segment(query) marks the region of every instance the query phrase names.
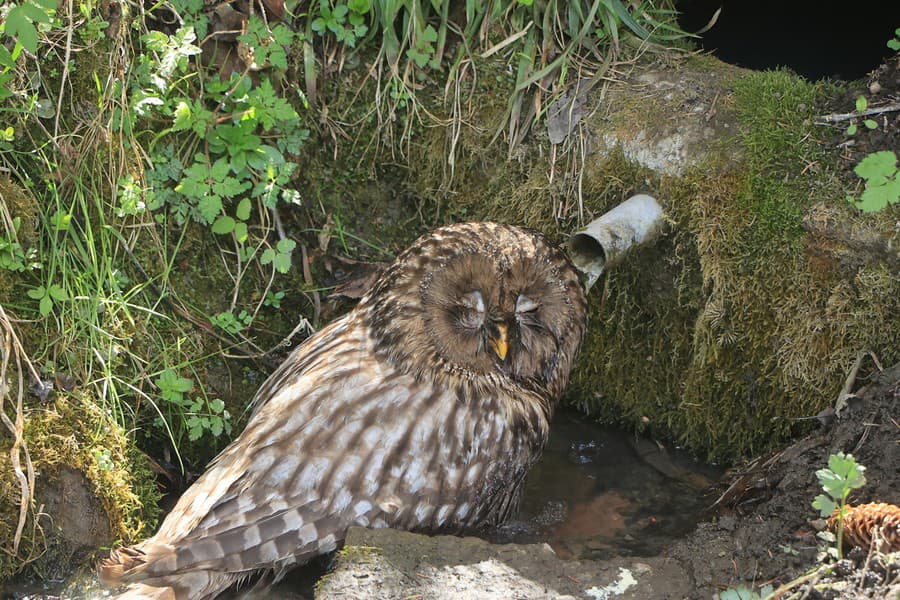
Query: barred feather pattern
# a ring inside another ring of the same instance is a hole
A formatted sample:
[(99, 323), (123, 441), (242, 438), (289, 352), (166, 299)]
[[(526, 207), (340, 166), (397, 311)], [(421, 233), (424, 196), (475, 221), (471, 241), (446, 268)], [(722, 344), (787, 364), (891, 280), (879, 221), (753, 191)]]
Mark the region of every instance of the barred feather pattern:
[[(552, 411), (565, 385), (586, 326), (586, 305), (578, 277), (565, 255), (536, 233), (506, 225), (471, 223), (442, 228), (420, 239), (387, 269), (354, 310), (300, 345), (258, 391), (251, 418), (242, 434), (209, 464), (207, 471), (187, 490), (155, 536), (136, 546), (114, 551), (101, 567), (101, 579), (110, 586), (129, 584), (121, 598), (208, 598), (262, 570), (273, 570), (276, 578), (288, 568), (338, 548), (351, 525), (453, 533), (496, 525), (510, 517), (517, 507), (525, 477), (546, 443)], [(497, 333), (497, 322), (508, 327), (508, 355), (502, 357), (489, 338)]]

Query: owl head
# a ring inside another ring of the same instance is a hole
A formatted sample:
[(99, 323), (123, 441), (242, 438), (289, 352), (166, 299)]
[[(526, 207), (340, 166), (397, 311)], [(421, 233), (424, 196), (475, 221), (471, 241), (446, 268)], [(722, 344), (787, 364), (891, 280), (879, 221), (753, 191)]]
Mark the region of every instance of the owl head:
[(433, 376), (444, 372), (467, 379), (502, 378), (555, 399), (563, 390), (586, 328), (586, 304), (579, 276), (563, 252), (537, 232), (497, 223), (465, 223), (441, 228), (419, 239), (390, 266), (359, 305), (365, 314), (377, 351), (401, 369), (414, 375)]

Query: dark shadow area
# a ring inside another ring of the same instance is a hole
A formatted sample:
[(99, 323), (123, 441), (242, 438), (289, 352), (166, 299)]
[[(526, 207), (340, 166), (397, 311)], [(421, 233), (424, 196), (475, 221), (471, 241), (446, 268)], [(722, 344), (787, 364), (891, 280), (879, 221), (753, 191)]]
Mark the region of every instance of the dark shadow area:
[(722, 10), (714, 26), (702, 35), (701, 46), (725, 62), (756, 70), (787, 67), (810, 80), (825, 78), (852, 80), (863, 78), (894, 53), (885, 45), (900, 25), (900, 2), (893, 0), (831, 5), (809, 0), (749, 2), (745, 0), (681, 0), (677, 5), (682, 14), (679, 19), (681, 26), (688, 32), (698, 31), (706, 25), (718, 8)]

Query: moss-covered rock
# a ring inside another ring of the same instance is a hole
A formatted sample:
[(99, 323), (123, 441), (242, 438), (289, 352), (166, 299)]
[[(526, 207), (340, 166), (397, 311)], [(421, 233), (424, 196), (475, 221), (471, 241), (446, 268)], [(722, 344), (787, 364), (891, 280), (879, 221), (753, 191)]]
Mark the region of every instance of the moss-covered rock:
[[(816, 110), (834, 91), (833, 85), (809, 83), (786, 71), (753, 73), (704, 59), (644, 72), (607, 90), (603, 105), (587, 118), (581, 140), (552, 148), (539, 130), (514, 162), (504, 162), (504, 149), (489, 143), (496, 121), (467, 128), (456, 145), (456, 182), (439, 195), (434, 166), (414, 164), (411, 177), (421, 194), (443, 204), (454, 219), (493, 219), (536, 227), (558, 239), (634, 193), (648, 191), (664, 201), (671, 224), (669, 234), (652, 248), (641, 249), (606, 278), (592, 295), (591, 327), (570, 388), (569, 400), (601, 418), (672, 438), (709, 457), (731, 459), (782, 443), (792, 434), (836, 397), (859, 352), (870, 349), (885, 365), (900, 360), (900, 288), (896, 207), (875, 214), (861, 215), (844, 200), (846, 186), (836, 168), (837, 150), (827, 148), (813, 122)], [(444, 133), (433, 131), (429, 143), (442, 148)]]
[[(14, 538), (20, 521), (20, 485), (10, 462), (11, 435), (0, 436), (0, 548), (0, 582), (26, 568), (43, 579), (56, 578), (69, 573), (100, 549), (118, 541), (129, 542), (149, 534), (156, 526), (158, 493), (156, 482), (145, 457), (136, 450), (125, 434), (87, 394), (72, 393), (59, 395), (54, 401), (25, 407), (23, 437), (34, 475), (34, 502), (29, 507), (18, 551), (12, 552)], [(26, 463), (24, 451), (20, 449), (21, 462), (24, 472)]]

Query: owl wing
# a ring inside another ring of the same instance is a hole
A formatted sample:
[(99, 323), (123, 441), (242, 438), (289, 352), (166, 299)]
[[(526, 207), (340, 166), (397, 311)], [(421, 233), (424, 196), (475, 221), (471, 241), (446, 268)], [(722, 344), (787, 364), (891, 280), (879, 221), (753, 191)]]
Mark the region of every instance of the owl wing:
[(521, 453), (515, 448), (504, 449), (512, 440), (500, 399), (479, 397), (475, 390), (446, 388), (441, 381), (422, 382), (375, 358), (364, 329), (346, 317), (321, 332), (310, 348), (301, 347), (258, 393), (267, 400), (258, 406), (243, 434), (214, 461), (206, 473), (192, 486), (166, 520), (159, 533), (142, 548), (145, 556), (139, 579), (200, 570), (242, 572), (301, 563), (314, 556), (337, 548), (350, 525), (427, 530), (459, 530), (508, 513), (529, 464), (512, 464)]

